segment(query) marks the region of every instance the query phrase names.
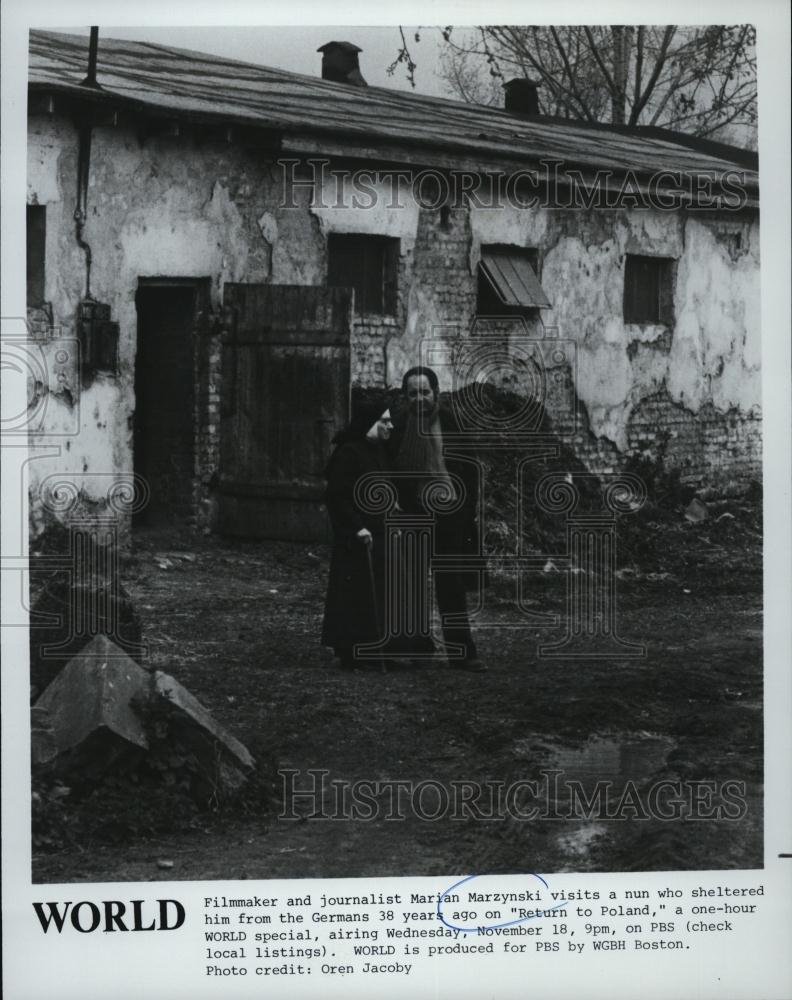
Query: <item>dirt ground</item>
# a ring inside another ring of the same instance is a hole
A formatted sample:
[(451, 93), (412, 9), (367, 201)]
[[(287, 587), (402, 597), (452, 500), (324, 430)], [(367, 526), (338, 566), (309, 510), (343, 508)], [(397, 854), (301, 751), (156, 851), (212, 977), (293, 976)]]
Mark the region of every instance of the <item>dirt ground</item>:
[[(550, 768), (590, 792), (597, 780), (611, 781), (617, 799), (631, 783), (644, 796), (653, 783), (666, 779), (688, 789), (711, 783), (734, 782), (744, 782), (744, 815), (737, 819), (637, 819), (626, 807), (621, 819), (427, 818), (407, 809), (405, 818), (378, 819), (311, 819), (315, 809), (297, 802), (298, 820), (279, 818), (277, 801), (255, 813), (199, 817), (183, 829), (152, 836), (98, 838), (34, 853), (34, 880), (44, 882), (430, 875), (495, 871), (559, 872), (749, 868), (762, 867), (762, 577), (758, 513), (744, 510), (700, 525), (683, 521), (647, 528), (664, 534), (640, 566), (627, 564), (618, 583), (621, 637), (647, 645), (645, 658), (555, 661), (538, 657), (538, 646), (562, 635), (558, 629), (519, 627), (507, 580), (495, 579), (489, 601), (489, 625), (476, 630), (480, 653), (490, 670), (484, 674), (463, 674), (442, 663), (411, 670), (341, 672), (318, 643), (329, 554), (322, 546), (139, 534), (123, 578), (142, 617), (150, 664), (173, 674), (234, 734), (275, 768), (301, 771), (297, 784), (305, 787), (308, 769), (325, 769), (331, 780), (434, 781), (449, 789), (453, 782), (537, 779)], [(537, 611), (564, 611), (564, 574), (549, 572), (530, 577), (527, 591)], [(561, 787), (549, 796), (561, 814), (566, 794)], [(324, 807), (335, 813), (329, 783)], [(422, 803), (426, 813), (435, 801), (429, 793)]]

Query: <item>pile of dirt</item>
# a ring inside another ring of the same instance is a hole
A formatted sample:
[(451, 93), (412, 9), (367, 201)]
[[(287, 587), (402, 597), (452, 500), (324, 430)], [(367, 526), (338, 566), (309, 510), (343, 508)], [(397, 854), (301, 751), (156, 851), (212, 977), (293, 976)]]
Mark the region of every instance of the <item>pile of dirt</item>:
[[(759, 483), (716, 490), (710, 487), (698, 488), (684, 481), (680, 470), (668, 467), (663, 447), (635, 454), (626, 458), (622, 472), (638, 479), (645, 489), (645, 501), (628, 512), (616, 514), (617, 565), (647, 585), (662, 584), (671, 578), (719, 583), (712, 569), (757, 578), (761, 577), (762, 495)], [(603, 489), (608, 484), (587, 470), (565, 438), (559, 434), (545, 411), (541, 410), (530, 440), (553, 450), (553, 454), (526, 462), (526, 444), (514, 446), (508, 420), (525, 408), (524, 397), (485, 384), (470, 386), (456, 394), (441, 394), (441, 405), (458, 410), (471, 395), (476, 411), (487, 415), (490, 426), (503, 425), (503, 431), (488, 431), (488, 443), (477, 452), (483, 467), (485, 495), (485, 519), (483, 538), (486, 553), (494, 557), (518, 554), (563, 554), (567, 544), (567, 515), (550, 512), (539, 497), (541, 481), (549, 476), (554, 483), (573, 485), (577, 496), (575, 514), (603, 512)], [(688, 512), (692, 501), (698, 505), (699, 515), (694, 519)]]

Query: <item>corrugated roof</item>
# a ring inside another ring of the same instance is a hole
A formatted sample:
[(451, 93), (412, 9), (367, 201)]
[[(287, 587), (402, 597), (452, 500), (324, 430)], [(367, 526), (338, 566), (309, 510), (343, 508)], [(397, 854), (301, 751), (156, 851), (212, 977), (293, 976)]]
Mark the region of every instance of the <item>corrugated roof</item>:
[[(693, 149), (665, 139), (576, 123), (533, 121), (495, 109), (420, 94), (374, 87), (357, 88), (299, 74), (160, 45), (99, 37), (97, 80), (106, 97), (156, 111), (273, 129), (283, 133), (286, 149), (291, 135), (340, 140), (359, 148), (362, 155), (374, 156), (385, 147), (428, 148), (489, 162), (558, 160), (569, 166), (650, 175), (662, 170), (716, 177), (736, 168), (744, 172), (746, 188), (758, 189), (758, 173), (738, 166), (736, 160)], [(80, 85), (87, 72), (88, 37), (40, 31), (30, 31), (29, 83), (32, 89), (85, 94)]]

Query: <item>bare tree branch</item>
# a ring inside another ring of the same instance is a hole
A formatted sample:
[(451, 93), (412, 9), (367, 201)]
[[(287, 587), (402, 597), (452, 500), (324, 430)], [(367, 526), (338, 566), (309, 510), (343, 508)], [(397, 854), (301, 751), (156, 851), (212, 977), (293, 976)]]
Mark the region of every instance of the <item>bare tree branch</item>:
[(599, 47), (595, 41), (591, 30), (588, 26), (584, 26), (584, 31), (588, 40), (592, 53), (602, 73), (611, 94), (615, 95), (617, 91), (616, 85), (603, 60), (599, 51)]
[(635, 124), (655, 88), (666, 61), (670, 45), (676, 32), (676, 26), (668, 25), (665, 30), (659, 53), (656, 58), (655, 64), (643, 93), (638, 100), (631, 116), (631, 123)]
[[(393, 75), (398, 65), (402, 63), (406, 66), (407, 74), (407, 78), (413, 88), (416, 86), (415, 79), (415, 71), (417, 65), (412, 58), (406, 40), (402, 26), (398, 26), (401, 38), (401, 46), (398, 51), (396, 59), (387, 67), (386, 71), (388, 75)], [(420, 40), (416, 32), (416, 42)]]
[[(541, 85), (539, 99), (544, 112), (587, 121), (660, 125), (710, 136), (726, 126), (743, 130), (748, 145), (753, 141), (756, 117), (756, 80), (755, 31), (751, 25), (687, 26), (672, 25), (610, 26), (485, 25), (472, 29), (443, 29), (443, 76), (452, 92), (467, 100), (493, 104), (499, 98), (495, 85), (507, 73), (534, 77)], [(402, 32), (400, 55), (409, 75), (412, 57)]]
[(555, 28), (551, 27), (550, 29), (552, 36), (561, 55), (566, 74), (569, 80), (570, 88), (580, 107), (583, 111), (587, 119), (591, 121), (595, 120), (591, 114), (575, 83), (575, 76), (570, 65), (566, 52), (562, 44)]

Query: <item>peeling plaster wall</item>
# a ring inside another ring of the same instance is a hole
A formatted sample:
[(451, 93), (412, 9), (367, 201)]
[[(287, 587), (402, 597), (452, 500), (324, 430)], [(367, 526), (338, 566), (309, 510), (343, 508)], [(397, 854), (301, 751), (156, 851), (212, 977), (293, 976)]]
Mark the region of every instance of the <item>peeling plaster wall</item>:
[[(577, 373), (574, 390), (585, 421), (574, 443), (595, 472), (617, 466), (629, 449), (648, 448), (671, 429), (670, 456), (704, 478), (717, 465), (725, 426), (733, 429), (719, 475), (740, 464), (745, 475), (758, 473), (760, 417), (758, 219), (748, 214), (540, 209), (420, 209), (410, 197), (394, 208), (390, 190), (375, 184), (372, 207), (339, 207), (334, 183), (313, 203), (305, 186), (293, 190), (294, 205), (285, 204), (282, 175), (263, 153), (224, 144), (199, 144), (188, 136), (141, 139), (131, 128), (94, 130), (85, 237), (93, 249), (92, 293), (109, 304), (120, 329), (118, 377), (99, 375), (88, 388), (80, 388), (76, 361), (56, 362), (59, 339), (44, 336), (39, 344), (48, 361), (46, 425), (51, 434), (37, 437), (37, 443), (57, 446), (61, 454), (30, 462), (32, 493), (46, 476), (58, 471), (96, 500), (104, 496), (102, 473), (131, 472), (138, 281), (142, 276), (207, 279), (213, 308), (219, 307), (225, 281), (317, 285), (326, 283), (328, 233), (351, 232), (391, 236), (401, 241), (396, 316), (356, 316), (352, 333), (353, 382), (397, 386), (404, 369), (419, 362), (422, 339), (468, 335), (476, 309), (477, 270), (482, 244), (503, 243), (539, 249), (543, 285), (554, 307), (541, 313), (544, 325), (575, 345)], [(84, 293), (85, 259), (75, 240), (77, 133), (70, 121), (33, 118), (29, 139), (28, 200), (47, 206), (47, 261), (45, 291), (60, 338), (74, 338), (76, 308)], [(667, 256), (676, 260), (673, 327), (625, 325), (623, 318), (624, 259), (630, 253)], [(211, 414), (200, 423), (196, 473), (208, 482), (217, 461), (217, 419)], [(217, 409), (218, 344), (211, 345), (208, 382), (196, 395)], [(701, 416), (698, 438), (690, 429)]]
[[(385, 342), (402, 326), (418, 222), (417, 206), (386, 208), (392, 198), (378, 185), (373, 209), (311, 209), (311, 192), (302, 185), (286, 195), (282, 172), (263, 154), (226, 144), (199, 144), (189, 136), (141, 138), (133, 128), (95, 128), (93, 135), (85, 238), (93, 250), (91, 292), (95, 298), (110, 305), (112, 319), (119, 323), (119, 375), (98, 375), (89, 386), (81, 386), (75, 350), (66, 371), (57, 372), (54, 358), (65, 340), (74, 340), (76, 309), (85, 292), (85, 257), (74, 239), (78, 133), (71, 122), (56, 116), (32, 119), (28, 147), (28, 202), (47, 205), (46, 296), (54, 329), (38, 338), (51, 382), (37, 391), (47, 394), (46, 433), (36, 435), (36, 443), (60, 448), (60, 453), (32, 462), (30, 480), (33, 524), (42, 524), (39, 484), (54, 473), (84, 491), (88, 501), (104, 501), (108, 474), (133, 470), (134, 387), (137, 326), (135, 296), (140, 278), (191, 278), (209, 281), (212, 308), (219, 307), (225, 282), (324, 285), (327, 278), (327, 234), (332, 231), (390, 235), (400, 239), (399, 307), (395, 317), (357, 317), (352, 332), (353, 379), (358, 383), (385, 383)], [(206, 385), (198, 385), (196, 397), (208, 412), (197, 417), (196, 475), (206, 486), (217, 466), (219, 422), (216, 414), (219, 346), (213, 342), (203, 363)], [(317, 201), (335, 205), (336, 192), (327, 190)], [(207, 509), (207, 500), (199, 488), (196, 495), (197, 507)], [(66, 440), (59, 435), (62, 426), (72, 429)]]
[(353, 186), (345, 175), (339, 173), (339, 181), (329, 176), (318, 185), (315, 207), (310, 208), (311, 216), (317, 220), (322, 235), (324, 269), (317, 283), (324, 283), (326, 271), (326, 240), (329, 233), (355, 233), (399, 238), (398, 294), (396, 316), (363, 315), (355, 318), (351, 337), (352, 373), (353, 384), (383, 387), (388, 384), (388, 355), (393, 338), (399, 339), (406, 320), (420, 311), (410, 307), (409, 297), (414, 286), (415, 254), (421, 216), (417, 203), (413, 198), (395, 195), (388, 183), (366, 178), (368, 189), (366, 193)]
[[(67, 396), (52, 393), (47, 402), (47, 426), (54, 434), (37, 436), (37, 443), (60, 446), (60, 456), (31, 462), (31, 495), (36, 497), (41, 480), (56, 471), (76, 484), (91, 499), (103, 499), (107, 473), (131, 471), (137, 317), (135, 299), (139, 278), (158, 277), (209, 279), (213, 306), (218, 305), (224, 281), (269, 281), (273, 258), (257, 221), (278, 200), (279, 182), (268, 162), (252, 154), (230, 146), (199, 146), (188, 140), (161, 137), (142, 140), (129, 129), (96, 128), (93, 135), (87, 218), (84, 235), (93, 252), (91, 291), (97, 300), (109, 303), (113, 319), (119, 323), (119, 375), (99, 375), (90, 385), (81, 389), (75, 356), (66, 377), (76, 404), (69, 407)], [(75, 240), (74, 210), (76, 199), (77, 131), (71, 123), (60, 119), (34, 118), (28, 144), (28, 200), (47, 206), (47, 258), (45, 290), (56, 334), (39, 342), (51, 372), (63, 339), (74, 338), (76, 309), (85, 291), (85, 260)], [(294, 268), (276, 280), (316, 280)], [(61, 424), (79, 430), (66, 438), (55, 436)], [(33, 508), (34, 524), (41, 513)]]
[[(401, 317), (400, 330), (387, 344), (386, 382), (391, 386), (400, 385), (403, 371), (421, 362), (421, 344), (430, 339), (448, 339), (468, 332), (476, 304), (476, 269), (470, 266), (471, 235), (470, 216), (466, 209), (455, 208), (445, 211), (422, 208), (418, 215), (418, 225), (408, 280), (404, 288), (400, 288)], [(438, 372), (442, 389), (452, 389), (451, 375), (441, 368)]]
[[(708, 401), (721, 411), (736, 407), (744, 412), (761, 405), (760, 339), (759, 237), (758, 224), (735, 227), (728, 219), (711, 221), (690, 218), (685, 229), (685, 251), (680, 260), (675, 303), (677, 319), (671, 351), (667, 384), (670, 395), (695, 412)], [(731, 255), (729, 238), (735, 230), (740, 236), (741, 249)]]
[(371, 179), (370, 192), (364, 195), (351, 183), (348, 174), (339, 174), (338, 180), (329, 175), (324, 179), (320, 173), (316, 197), (310, 211), (318, 219), (323, 235), (330, 232), (349, 233), (364, 233), (397, 237), (405, 241), (405, 250), (415, 241), (418, 228), (419, 210), (417, 202), (412, 198), (393, 194), (390, 183)]
[[(730, 213), (693, 213), (622, 209), (615, 211), (539, 209), (511, 213), (473, 208), (471, 262), (478, 261), (481, 244), (502, 243), (538, 248), (542, 261), (542, 284), (554, 307), (542, 312), (543, 321), (559, 337), (575, 341), (577, 372), (575, 389), (591, 435), (601, 443), (589, 445), (599, 453), (606, 442), (622, 454), (639, 438), (649, 441), (649, 427), (640, 435), (638, 410), (646, 399), (663, 397), (667, 406), (697, 416), (705, 407), (726, 421), (743, 420), (757, 425), (750, 435), (749, 471), (758, 476), (761, 456), (757, 439), (761, 402), (758, 218)], [(673, 326), (624, 324), (623, 313), (624, 263), (626, 253), (670, 257), (676, 261)], [(673, 425), (679, 421), (670, 409), (661, 424)], [(694, 473), (697, 459), (690, 454), (686, 463)]]
[[(640, 400), (666, 386), (671, 399), (695, 412), (707, 401), (724, 410), (735, 407), (747, 412), (760, 403), (759, 342), (758, 224), (734, 219), (635, 210), (576, 212), (538, 210), (512, 214), (473, 209), (474, 259), (481, 244), (499, 242), (539, 248), (543, 260), (542, 283), (554, 306), (542, 312), (545, 325), (557, 328), (558, 336), (576, 341), (578, 370), (577, 393), (587, 411), (593, 434), (609, 438), (621, 449), (625, 449), (627, 416)], [(675, 321), (668, 349), (652, 350), (652, 346), (663, 340), (664, 327), (628, 325), (623, 320), (624, 255), (639, 254), (670, 257), (678, 260), (674, 298)], [(726, 244), (716, 236), (718, 229), (744, 231), (742, 254), (731, 261)]]

